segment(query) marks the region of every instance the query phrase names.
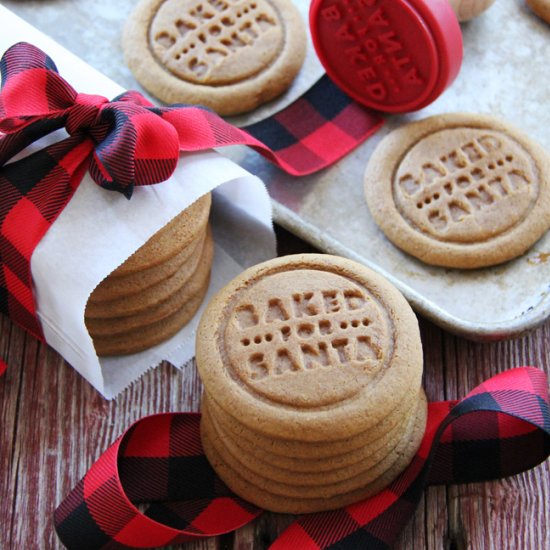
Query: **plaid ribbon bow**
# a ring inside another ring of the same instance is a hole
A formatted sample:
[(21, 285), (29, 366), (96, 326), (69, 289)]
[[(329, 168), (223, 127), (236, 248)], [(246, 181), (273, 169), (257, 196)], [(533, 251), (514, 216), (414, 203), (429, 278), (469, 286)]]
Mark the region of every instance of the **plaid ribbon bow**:
[[(326, 167), (346, 154), (380, 127), (382, 119), (352, 101), (325, 78), (288, 109), (267, 120), (250, 127), (267, 145), (246, 131), (236, 128), (205, 108), (180, 105), (158, 108), (135, 91), (126, 92), (111, 101), (101, 96), (77, 93), (58, 73), (55, 64), (44, 52), (27, 43), (19, 43), (7, 50), (0, 62), (1, 84), (0, 103), (0, 309), (38, 338), (43, 340), (42, 330), (36, 316), (30, 269), (30, 259), (35, 247), (70, 199), (87, 169), (97, 184), (131, 197), (134, 186), (154, 184), (168, 179), (176, 167), (180, 151), (195, 151), (236, 144), (249, 145), (291, 175), (305, 175)], [(13, 158), (31, 143), (63, 127), (70, 136), (17, 162)]]
[[(382, 492), (370, 498), (338, 510), (301, 516), (271, 545), (271, 550), (378, 549), (389, 548), (413, 514), (425, 487), (431, 484), (447, 484), (488, 480), (515, 474), (533, 467), (550, 455), (550, 413), (547, 378), (541, 370), (529, 366), (504, 372), (481, 384), (460, 401), (433, 402), (429, 404), (427, 428), (419, 450), (406, 470)], [(53, 514), (59, 539), (70, 549), (87, 550), (158, 547), (231, 531), (247, 523), (260, 514), (261, 510), (232, 494), (210, 467), (202, 451), (199, 429), (200, 415), (187, 413), (170, 413), (146, 417), (138, 421), (105, 452)], [(137, 507), (145, 503), (150, 504), (143, 514)]]

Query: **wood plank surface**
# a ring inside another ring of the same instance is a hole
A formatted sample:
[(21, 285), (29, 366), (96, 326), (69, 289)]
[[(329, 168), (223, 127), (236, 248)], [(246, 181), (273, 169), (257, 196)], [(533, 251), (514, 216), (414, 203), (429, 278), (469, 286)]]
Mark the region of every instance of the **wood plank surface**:
[[(198, 411), (201, 388), (194, 363), (190, 363), (181, 372), (166, 363), (149, 372), (114, 400), (107, 402), (54, 351), (26, 334), (7, 319), (0, 317), (0, 355), (10, 366), (0, 382), (0, 549), (28, 550), (62, 548), (53, 531), (52, 516), (54, 509), (109, 444), (128, 426), (143, 415), (165, 411)], [(397, 550), (476, 549), (544, 550), (550, 548), (550, 465), (548, 461), (529, 472), (499, 481), (428, 489), (415, 515), (396, 544)], [(420, 318), (425, 360), (424, 384), (429, 400), (457, 399), (485, 379), (511, 367), (531, 364), (550, 372), (550, 321), (522, 338), (509, 341), (479, 344), (456, 337)], [(253, 523), (232, 534), (183, 545), (187, 550), (265, 549), (292, 520), (292, 515), (265, 514)], [(280, 254), (312, 250), (309, 246), (279, 229)]]

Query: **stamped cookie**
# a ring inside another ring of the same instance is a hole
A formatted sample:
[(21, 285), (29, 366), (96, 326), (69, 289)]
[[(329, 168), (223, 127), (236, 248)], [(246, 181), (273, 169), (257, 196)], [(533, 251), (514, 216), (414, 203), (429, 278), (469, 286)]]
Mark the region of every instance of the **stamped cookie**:
[(475, 18), (486, 10), (493, 4), (495, 0), (448, 0), (448, 1), (460, 22), (464, 22)]
[(389, 134), (379, 145), (369, 161), (365, 175), (365, 195), (373, 218), (390, 240), (401, 249), (429, 264), (460, 268), (476, 268), (498, 264), (521, 255), (550, 228), (550, 158), (542, 148), (516, 129), (498, 119), (484, 115), (459, 113), (434, 116), (405, 126)]
[(222, 289), (210, 303), (199, 324), (196, 347), (197, 365), (207, 393), (214, 395), (220, 407), (240, 420), (245, 426), (264, 435), (309, 441), (329, 441), (350, 437), (373, 427), (393, 411), (401, 400), (419, 390), (422, 370), (422, 353), (417, 321), (409, 305), (398, 291), (382, 277), (356, 262), (334, 256), (310, 254), (283, 257), (250, 268)]
[(319, 511), (346, 505), (381, 489), (397, 475), (411, 459), (420, 444), (426, 420), (426, 399), (421, 389), (422, 353), (416, 318), (400, 293), (381, 276), (350, 260), (329, 255), (307, 254), (279, 258), (250, 268), (222, 289), (207, 306), (197, 330), (196, 359), (205, 390), (201, 428), (205, 453), (219, 475), (237, 494), (269, 510), (296, 513)]
[(249, 111), (281, 94), (291, 83), (303, 63), (306, 49), (305, 28), (297, 9), (290, 0), (141, 0), (125, 25), (123, 36), (123, 47), (126, 61), (136, 78), (151, 94), (168, 103), (185, 103), (206, 105), (223, 116)]
[(550, 24), (550, 0), (526, 0), (527, 5), (529, 6), (534, 13), (546, 22)]

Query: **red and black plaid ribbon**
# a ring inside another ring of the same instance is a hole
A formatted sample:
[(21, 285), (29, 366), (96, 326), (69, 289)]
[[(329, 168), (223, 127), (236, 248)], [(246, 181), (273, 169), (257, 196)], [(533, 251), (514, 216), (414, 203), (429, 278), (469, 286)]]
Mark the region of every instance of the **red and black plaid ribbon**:
[[(42, 331), (36, 316), (30, 269), (30, 259), (35, 247), (70, 199), (87, 169), (100, 187), (121, 192), (129, 198), (135, 186), (152, 184), (167, 180), (176, 167), (180, 151), (195, 151), (236, 144), (249, 145), (291, 175), (305, 175), (321, 169), (335, 162), (377, 130), (383, 122), (379, 117), (351, 100), (325, 77), (295, 103), (275, 116), (248, 128), (249, 132), (236, 128), (207, 109), (195, 106), (155, 107), (137, 92), (126, 92), (111, 101), (101, 96), (77, 93), (58, 73), (54, 62), (43, 52), (30, 44), (19, 43), (7, 50), (0, 62), (1, 84), (0, 101), (0, 310), (37, 337), (43, 339)], [(20, 160), (9, 162), (28, 145), (60, 128), (65, 128), (69, 137)]]
[[(507, 371), (492, 378), (477, 387), (462, 400), (430, 403), (427, 428), (419, 450), (409, 466), (391, 485), (375, 496), (339, 510), (302, 516), (273, 543), (271, 550), (318, 549), (388, 549), (413, 514), (426, 485), (471, 482), (498, 478), (522, 472), (545, 460), (550, 455), (550, 413), (547, 378), (542, 371), (530, 366)], [(54, 520), (58, 536), (69, 549), (83, 550), (158, 547), (231, 531), (254, 519), (262, 511), (231, 493), (210, 467), (202, 451), (199, 430), (200, 414), (171, 413), (145, 417), (136, 423), (104, 453), (55, 512)], [(150, 504), (144, 513), (138, 510), (146, 503)]]

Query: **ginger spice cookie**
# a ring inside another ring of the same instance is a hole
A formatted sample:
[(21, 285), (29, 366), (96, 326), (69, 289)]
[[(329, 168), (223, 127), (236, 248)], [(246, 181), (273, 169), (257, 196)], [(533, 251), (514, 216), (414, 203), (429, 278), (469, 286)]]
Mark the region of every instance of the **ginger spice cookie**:
[(198, 368), (207, 393), (213, 395), (218, 405), (250, 429), (268, 436), (306, 441), (325, 441), (345, 439), (374, 427), (412, 393), (418, 395), (422, 370), (422, 350), (416, 317), (402, 295), (382, 277), (356, 262), (329, 255), (306, 254), (278, 258), (250, 268), (223, 288), (209, 304), (201, 319), (197, 333), (196, 354)]
[(550, 24), (550, 0), (526, 0), (527, 4), (536, 15), (546, 22)]
[(427, 405), (421, 386), (422, 352), (416, 319), (405, 299), (390, 283), (364, 266), (337, 256), (305, 254), (278, 258), (250, 268), (223, 288), (207, 306), (197, 330), (196, 361), (205, 389), (202, 407), (201, 431), (205, 453), (218, 474), (233, 491), (257, 505), (273, 511), (304, 513), (336, 508), (358, 500), (386, 486), (406, 467), (420, 445), (426, 421)]
[(168, 103), (185, 103), (206, 105), (222, 115), (231, 115), (249, 111), (281, 94), (291, 83), (302, 65), (306, 50), (306, 35), (301, 16), (291, 0), (142, 0), (128, 20), (123, 33), (123, 47), (126, 61), (136, 78), (151, 94)]
[[(134, 307), (131, 311), (127, 311), (119, 316), (109, 315), (102, 317), (95, 317), (85, 316), (85, 322), (91, 337), (115, 335), (142, 328), (146, 330), (153, 323), (175, 313), (201, 290), (208, 283), (214, 251), (214, 243), (210, 234), (204, 246), (203, 252), (191, 273), (187, 273), (185, 267), (181, 269), (185, 279), (181, 284), (166, 295), (158, 294), (160, 300), (152, 300), (153, 296), (148, 296), (150, 288), (128, 299)], [(144, 294), (144, 300), (141, 308), (137, 309), (140, 300), (132, 300), (136, 297), (139, 298), (140, 294)], [(150, 303), (146, 303), (149, 298)]]
[(544, 149), (513, 127), (495, 118), (483, 115), (458, 113), (434, 116), (405, 126), (389, 134), (379, 145), (369, 161), (365, 175), (365, 192), (368, 206), (375, 221), (390, 240), (401, 249), (429, 264), (460, 268), (474, 268), (498, 264), (521, 255), (550, 228), (550, 158)]
[(447, 0), (455, 13), (459, 21), (462, 22), (468, 21), (478, 16), (489, 8), (493, 4), (495, 0)]
[(313, 492), (309, 486), (290, 485), (263, 478), (255, 474), (236, 460), (224, 447), (223, 439), (213, 431), (209, 421), (201, 422), (201, 434), (204, 451), (214, 469), (232, 491), (249, 501), (267, 510), (275, 512), (301, 514), (337, 509), (377, 494), (394, 480), (408, 465), (419, 448), (425, 430), (427, 415), (427, 403), (423, 394), (418, 409), (418, 414), (413, 418), (412, 428), (405, 432), (395, 448), (391, 450), (387, 457), (361, 474), (362, 479), (356, 483), (350, 482), (320, 485)]

